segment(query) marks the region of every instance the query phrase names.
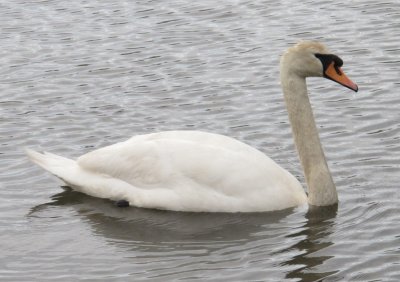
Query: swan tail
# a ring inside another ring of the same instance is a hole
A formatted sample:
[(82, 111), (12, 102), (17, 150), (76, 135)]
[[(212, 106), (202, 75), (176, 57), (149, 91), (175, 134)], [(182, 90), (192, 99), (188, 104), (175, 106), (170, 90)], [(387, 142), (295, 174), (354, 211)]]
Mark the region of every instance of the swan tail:
[(135, 188), (129, 184), (121, 180), (105, 175), (83, 169), (76, 161), (54, 154), (46, 152), (40, 153), (30, 149), (25, 149), (25, 151), (30, 160), (52, 174), (60, 179), (73, 189), (91, 196), (102, 198), (108, 198), (114, 200), (123, 200), (127, 199), (127, 192), (135, 193)]
[(60, 156), (50, 153), (46, 152), (40, 153), (36, 151), (29, 149), (25, 149), (25, 152), (31, 161), (38, 165), (47, 171), (51, 173), (59, 178), (63, 181), (68, 184), (72, 184), (74, 182), (69, 179), (71, 175), (73, 175), (78, 165), (77, 165), (76, 161)]

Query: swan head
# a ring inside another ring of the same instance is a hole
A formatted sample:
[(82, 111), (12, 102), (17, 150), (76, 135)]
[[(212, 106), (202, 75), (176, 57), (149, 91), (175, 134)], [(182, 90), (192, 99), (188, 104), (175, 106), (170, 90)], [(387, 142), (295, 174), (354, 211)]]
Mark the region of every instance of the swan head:
[(293, 75), (304, 78), (309, 77), (325, 77), (357, 92), (358, 90), (358, 86), (348, 78), (342, 70), (343, 61), (337, 56), (331, 53), (325, 45), (321, 43), (313, 41), (302, 41), (287, 50), (281, 57), (281, 73)]

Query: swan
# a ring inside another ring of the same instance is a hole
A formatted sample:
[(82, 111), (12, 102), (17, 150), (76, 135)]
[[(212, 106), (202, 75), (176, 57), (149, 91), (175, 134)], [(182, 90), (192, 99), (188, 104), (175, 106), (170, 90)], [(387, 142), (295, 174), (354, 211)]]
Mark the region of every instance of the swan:
[(312, 206), (326, 206), (336, 204), (338, 200), (337, 191), (329, 170), (319, 138), (307, 92), (306, 77), (325, 77), (357, 92), (359, 87), (345, 75), (341, 68), (343, 61), (337, 56), (331, 53), (322, 43), (310, 41), (302, 41), (291, 47), (281, 56), (280, 65), (281, 84), (294, 139), (308, 188), (308, 195), (295, 177), (260, 151), (235, 139), (221, 135), (197, 131), (168, 131), (135, 136), (125, 141), (89, 152), (74, 160), (46, 152), (40, 153), (26, 148), (26, 153), (31, 161), (58, 177), (74, 190), (96, 197), (111, 199), (123, 205), (166, 210), (194, 212), (259, 212), (279, 210), (308, 204)]

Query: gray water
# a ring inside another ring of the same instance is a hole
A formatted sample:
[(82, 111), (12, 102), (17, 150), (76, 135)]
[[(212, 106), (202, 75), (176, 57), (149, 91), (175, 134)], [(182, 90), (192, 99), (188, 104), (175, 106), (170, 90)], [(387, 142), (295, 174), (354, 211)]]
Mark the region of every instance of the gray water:
[[(400, 281), (400, 204), (399, 193), (400, 139), (399, 88), (400, 54), (400, 2), (396, 0), (383, 1), (271, 1), (185, 1), (181, 0), (163, 1), (6, 1), (0, 2), (0, 184), (0, 280), (7, 281), (304, 281)], [(119, 209), (112, 203), (60, 188), (61, 183), (39, 168), (28, 162), (23, 153), (23, 147), (45, 150), (69, 157), (76, 157), (93, 149), (125, 140), (132, 135), (172, 129), (194, 129), (224, 134), (238, 139), (264, 152), (305, 183), (293, 143), (279, 84), (278, 56), (289, 46), (301, 39), (317, 40), (325, 43), (345, 61), (344, 70), (361, 90), (356, 94), (328, 80), (308, 79), (308, 86), (323, 145), (339, 194), (340, 202), (337, 208), (310, 211), (300, 208), (277, 212), (253, 214), (192, 214), (131, 208)]]

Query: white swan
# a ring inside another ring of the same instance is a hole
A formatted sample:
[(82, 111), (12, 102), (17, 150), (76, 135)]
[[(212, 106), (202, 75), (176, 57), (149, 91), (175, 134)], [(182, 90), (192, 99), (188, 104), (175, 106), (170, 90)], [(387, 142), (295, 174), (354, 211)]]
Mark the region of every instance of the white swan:
[(261, 152), (237, 140), (221, 135), (196, 131), (171, 131), (135, 136), (126, 141), (102, 148), (79, 157), (76, 161), (48, 153), (39, 153), (28, 149), (27, 153), (31, 160), (64, 181), (75, 190), (96, 197), (128, 201), (132, 206), (180, 211), (209, 212), (253, 212), (279, 210), (307, 203), (311, 205), (323, 206), (338, 203), (337, 193), (323, 153), (307, 93), (306, 77), (316, 76), (329, 78), (355, 91), (359, 90), (357, 85), (350, 81), (341, 70), (342, 60), (328, 51), (324, 45), (316, 42), (301, 42), (285, 52), (281, 59), (281, 82), (294, 138), (308, 187), (308, 197), (296, 178)]

